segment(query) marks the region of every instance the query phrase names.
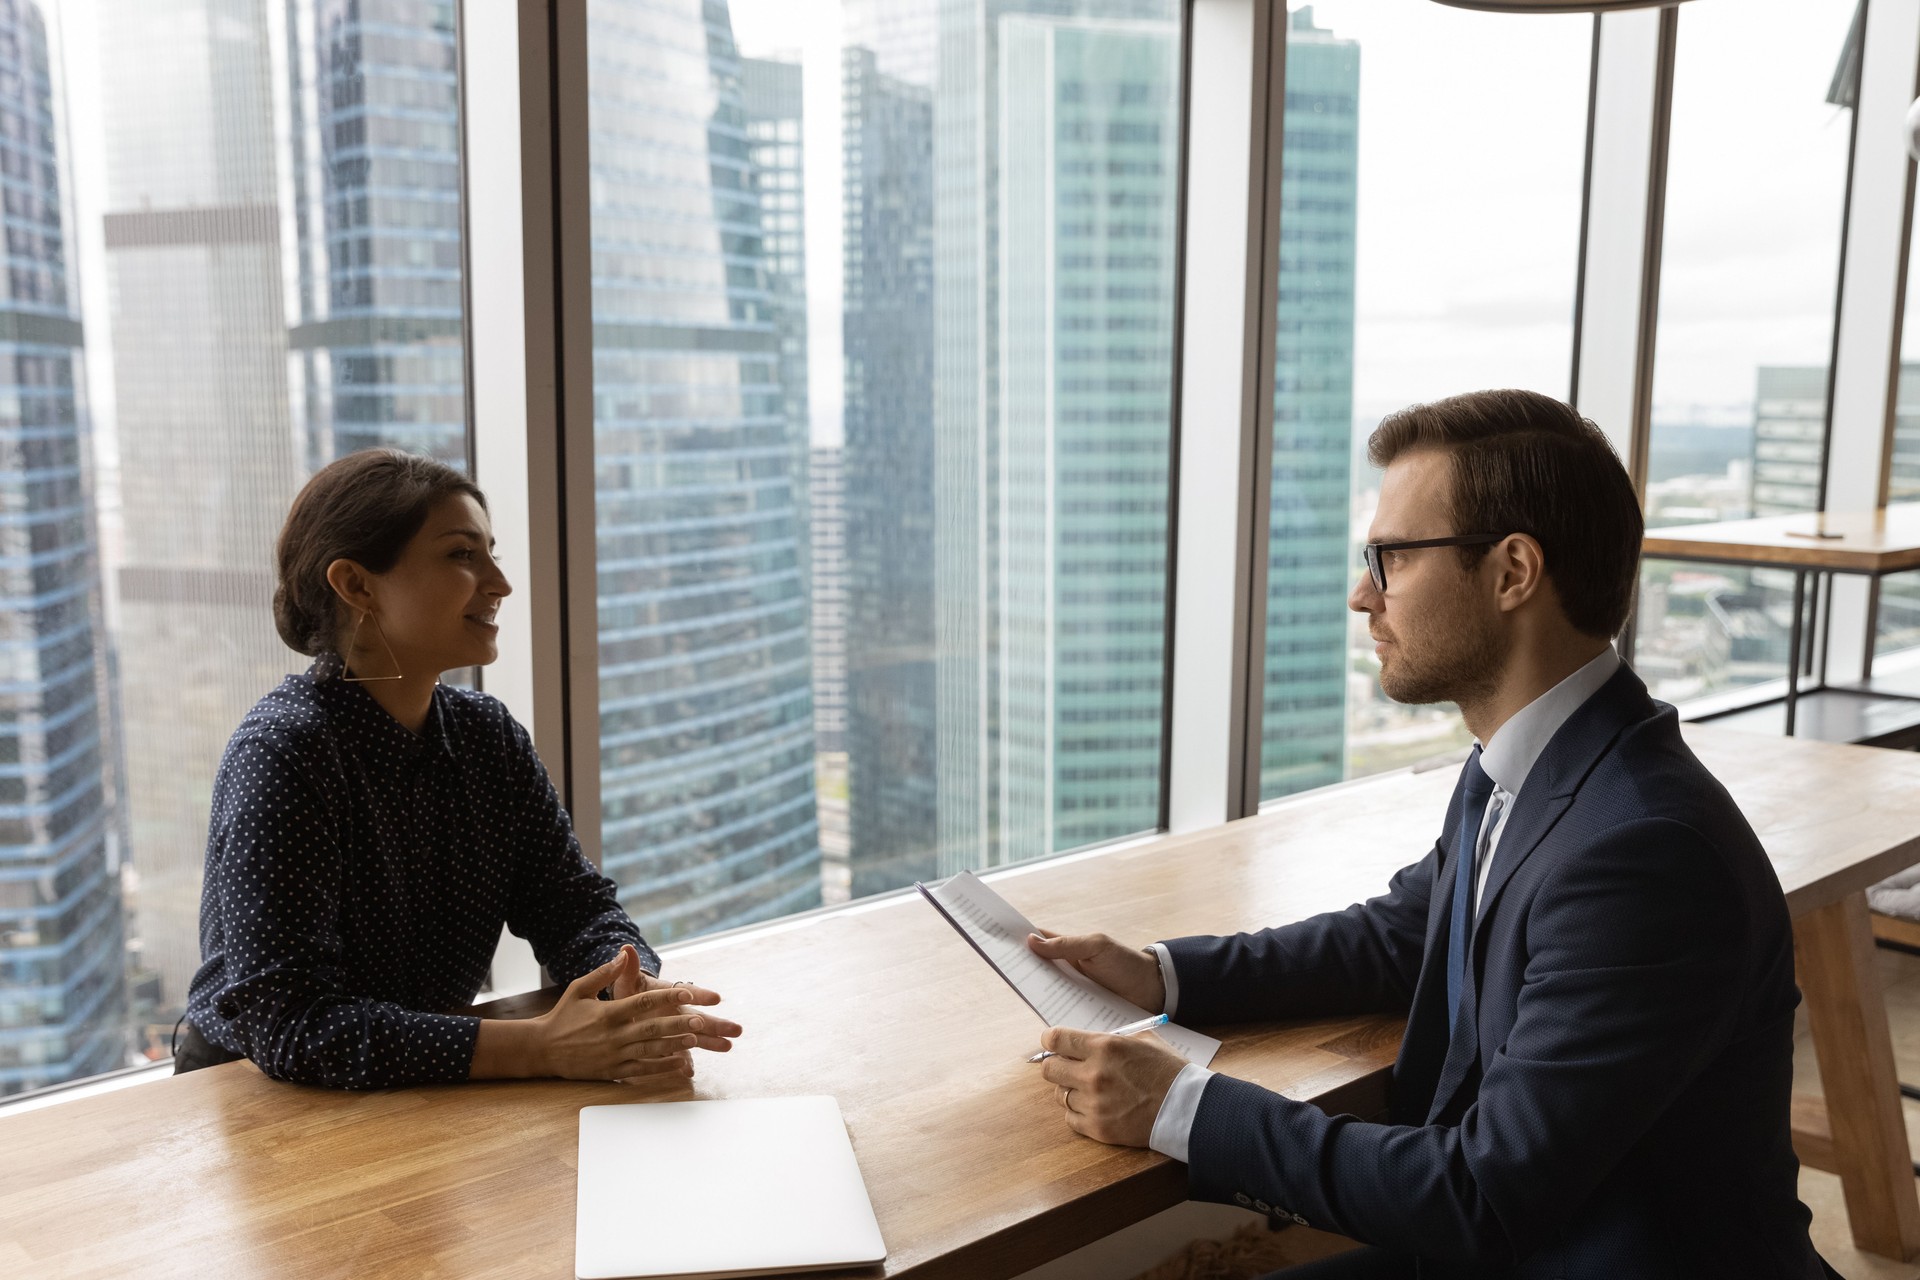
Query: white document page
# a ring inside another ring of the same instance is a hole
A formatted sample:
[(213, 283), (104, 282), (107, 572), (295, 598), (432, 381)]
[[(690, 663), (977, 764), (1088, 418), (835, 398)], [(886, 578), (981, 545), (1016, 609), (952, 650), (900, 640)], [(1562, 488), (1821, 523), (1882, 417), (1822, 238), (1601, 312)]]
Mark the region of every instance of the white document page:
[[(1025, 940), (1035, 927), (1015, 908), (972, 873), (964, 871), (934, 885), (917, 884), (923, 895), (1047, 1024), (1106, 1033), (1153, 1015), (1112, 993), (1063, 961), (1049, 961), (1032, 953)], [(1152, 1031), (1189, 1061), (1205, 1067), (1219, 1050), (1220, 1041), (1169, 1022)]]

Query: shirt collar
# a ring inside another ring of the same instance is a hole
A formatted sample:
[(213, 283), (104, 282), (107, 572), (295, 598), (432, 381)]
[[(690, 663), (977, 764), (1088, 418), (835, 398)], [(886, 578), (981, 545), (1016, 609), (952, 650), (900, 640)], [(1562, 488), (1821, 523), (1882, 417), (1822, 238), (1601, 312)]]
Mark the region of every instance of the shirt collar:
[(1539, 756), (1564, 722), (1611, 678), (1621, 663), (1615, 649), (1609, 644), (1600, 654), (1511, 716), (1482, 747), (1481, 766), (1498, 789), (1516, 797)]
[(374, 741), (390, 741), (410, 757), (455, 756), (450, 720), (446, 712), (444, 688), (436, 685), (426, 718), (418, 735), (409, 731), (388, 713), (361, 684), (342, 679), (344, 665), (338, 655), (329, 653), (318, 658), (309, 668), (308, 676), (341, 716)]

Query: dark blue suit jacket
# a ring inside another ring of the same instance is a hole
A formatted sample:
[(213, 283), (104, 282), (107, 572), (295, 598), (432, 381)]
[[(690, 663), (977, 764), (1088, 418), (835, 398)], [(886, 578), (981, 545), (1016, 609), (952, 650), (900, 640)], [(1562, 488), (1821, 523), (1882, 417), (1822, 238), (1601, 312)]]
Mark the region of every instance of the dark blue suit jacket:
[(1422, 1276), (1810, 1279), (1829, 1275), (1810, 1244), (1788, 1129), (1793, 1014), (1797, 1001), (1789, 919), (1780, 885), (1756, 837), (1726, 792), (1683, 743), (1673, 708), (1653, 702), (1639, 678), (1623, 666), (1553, 737), (1522, 786), (1495, 853), (1473, 938), (1460, 1045), (1449, 1041), (1445, 973), (1459, 787), (1434, 850), (1395, 876), (1384, 897), (1282, 928), (1230, 937), (1172, 940), (1180, 1021), (1197, 1025), (1365, 1010), (1406, 1010), (1410, 1018), (1392, 1078), (1388, 1124), (1335, 1116), (1225, 1075), (1208, 1081), (1191, 1133), (1188, 1176), (1195, 1199), (1269, 1203), (1277, 1213), (1422, 1259)]

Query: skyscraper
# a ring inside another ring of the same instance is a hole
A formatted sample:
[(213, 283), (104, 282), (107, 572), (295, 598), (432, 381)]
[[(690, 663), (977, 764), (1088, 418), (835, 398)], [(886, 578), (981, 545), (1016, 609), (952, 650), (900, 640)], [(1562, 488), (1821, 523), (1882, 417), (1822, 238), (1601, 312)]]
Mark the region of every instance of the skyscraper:
[(118, 628), (133, 865), (138, 874), (138, 919), (145, 960), (161, 977), (159, 1017), (180, 1009), (198, 960), (198, 903), (212, 779), (226, 742), (248, 708), (288, 670), (305, 665), (277, 637), (271, 615), (273, 542), (301, 477), (301, 449), (290, 424), (272, 74), (265, 0), (105, 0), (100, 7), (106, 193), (105, 244), (113, 301), (112, 326), (125, 555), (118, 572)]
[[(875, 50), (853, 45), (855, 7), (849, 6), (848, 46), (843, 53), (844, 318), (846, 538), (850, 616), (847, 637), (848, 737), (852, 893), (859, 897), (935, 876), (936, 798), (934, 632), (933, 244), (932, 90), (884, 72)], [(881, 35), (904, 40), (912, 31), (896, 24)], [(918, 21), (931, 31), (931, 15), (922, 8)]]
[(109, 841), (103, 750), (95, 516), (80, 413), (82, 329), (74, 290), (46, 27), (39, 7), (30, 0), (0, 0), (0, 111), (10, 124), (0, 137), (0, 172), (7, 174), (6, 274), (0, 285), (0, 441), (7, 453), (0, 471), (0, 614), (5, 672), (0, 681), (0, 1020), (0, 1096), (112, 1069), (128, 1061), (125, 953), (120, 885)]
[(821, 893), (814, 787), (814, 737), (801, 550), (807, 512), (797, 505), (796, 460), (782, 379), (784, 307), (768, 271), (763, 214), (738, 56), (725, 3), (667, 8), (620, 0), (589, 3), (596, 471), (603, 867), (650, 938), (662, 942), (818, 905)]
[(1754, 463), (1752, 475), (1752, 512), (1756, 517), (1819, 510), (1821, 457), (1825, 435), (1828, 372), (1825, 365), (1811, 366), (1760, 366), (1756, 371), (1754, 418)]
[(998, 348), (999, 423), (992, 465), (999, 495), (997, 676), (1001, 858), (1009, 863), (1152, 828), (1158, 823), (1171, 406), (1178, 112), (1178, 32), (1174, 24), (1008, 15), (999, 31), (999, 115), (1010, 122), (1000, 163), (999, 297), (1005, 326)]
[(937, 74), (939, 19), (935, 4), (925, 0), (843, 0), (841, 7), (843, 53), (862, 48), (874, 56), (874, 70), (897, 83), (932, 90)]
[[(1150, 203), (1176, 190), (1177, 96), (1161, 91), (1175, 76), (1177, 6), (1162, 0), (1102, 4), (947, 0), (941, 5), (935, 109), (935, 510), (939, 867), (990, 866), (1062, 847), (1065, 794), (1091, 784), (1079, 807), (1071, 829), (1117, 833), (1138, 813), (1158, 809), (1158, 665), (1149, 692), (1129, 670), (1160, 635), (1118, 632), (1163, 607), (1164, 579), (1146, 588), (1134, 552), (1117, 550), (1125, 537), (1165, 559), (1167, 408), (1161, 371), (1107, 363), (1113, 351), (1152, 349), (1151, 329), (1074, 336), (1039, 319), (1034, 298), (1003, 299), (1006, 283), (1035, 284), (1002, 262), (1017, 246), (1029, 271), (1051, 252), (1054, 266), (1081, 277), (1057, 300), (1086, 325), (1113, 302), (1136, 327), (1155, 317), (1170, 333), (1172, 226)], [(1104, 28), (1136, 18), (1162, 23), (1168, 67), (1147, 80), (1138, 68), (1123, 77), (1142, 101), (1165, 104), (1158, 120), (1109, 91), (1098, 65), (1080, 63), (1081, 89), (1050, 73), (1062, 96), (1046, 104), (1086, 135), (1040, 138), (1044, 130), (1003, 127), (1011, 103), (1035, 107), (1030, 83), (1008, 80), (1008, 33), (1020, 30), (1024, 51), (1047, 41), (1071, 50), (1072, 38), (1027, 18)], [(1105, 462), (1086, 454), (1054, 460), (1091, 495), (1106, 470), (1117, 488), (1141, 494), (1127, 515), (1069, 506), (1062, 492), (1049, 517), (1033, 508), (1045, 451), (1069, 442), (1035, 427), (1034, 378), (1057, 377), (1057, 389), (1084, 397), (1073, 413), (1152, 414), (1147, 405), (1160, 394), (1159, 491), (1148, 499), (1141, 439), (1154, 428), (1137, 417), (1108, 446), (1090, 418), (1079, 449), (1108, 451)], [(1063, 228), (1094, 252), (1070, 254), (1050, 237), (1041, 173), (1047, 166), (1082, 198), (1121, 197), (1123, 203), (1060, 211)], [(1092, 723), (1059, 734), (1052, 703), (1062, 683), (1083, 687), (1090, 699), (1113, 698)], [(1051, 643), (1098, 616), (1103, 634), (1074, 656), (1093, 662), (1086, 672), (1060, 667)], [(1041, 332), (1074, 367), (1033, 370), (1031, 343)], [(1011, 545), (1013, 520), (1026, 538), (1048, 517), (1061, 543)], [(1151, 699), (1153, 720), (1118, 729), (1120, 710)], [(1009, 190), (1010, 147), (1019, 147), (1022, 184)], [(1005, 402), (1008, 377), (1023, 379), (1020, 405)], [(1022, 349), (1002, 350), (1018, 312)], [(1144, 263), (1156, 255), (1165, 259), (1164, 286)], [(1082, 559), (1069, 582), (1066, 561), (1055, 553)], [(1106, 550), (1113, 573), (1099, 573), (1099, 550)], [(1136, 753), (1147, 736), (1155, 740), (1144, 759)], [(1071, 553), (1066, 538), (1092, 539)]]
[(803, 480), (811, 446), (809, 415), (805, 232), (803, 71), (799, 62), (766, 58), (741, 58), (741, 88), (753, 184), (758, 195), (762, 229), (761, 261), (780, 339), (781, 357), (778, 372), (783, 408)]
[(467, 454), (463, 357), (459, 121), (454, 0), (289, 0), (288, 42), (292, 131), (291, 166), (295, 207), (298, 313), (288, 341), (296, 368), (295, 414), (305, 463), (310, 470), (357, 449), (383, 445), (431, 455), (464, 470)]
[(812, 448), (808, 482), (812, 679), (815, 713), (816, 775), (824, 902), (846, 901), (851, 891), (847, 737), (848, 709), (848, 585), (843, 447), (825, 445)]
[(1315, 26), (1311, 6), (1291, 13), (1287, 44), (1275, 369), (1275, 404), (1268, 555), (1267, 612), (1260, 795), (1271, 798), (1338, 781), (1345, 773), (1346, 595), (1353, 574), (1349, 543), (1359, 71), (1359, 45)]
[(848, 580), (845, 541), (846, 523), (843, 448), (836, 446), (820, 446), (811, 450), (809, 485), (809, 539), (812, 564), (811, 602), (812, 670), (817, 751), (823, 756), (839, 755), (846, 751), (847, 705)]

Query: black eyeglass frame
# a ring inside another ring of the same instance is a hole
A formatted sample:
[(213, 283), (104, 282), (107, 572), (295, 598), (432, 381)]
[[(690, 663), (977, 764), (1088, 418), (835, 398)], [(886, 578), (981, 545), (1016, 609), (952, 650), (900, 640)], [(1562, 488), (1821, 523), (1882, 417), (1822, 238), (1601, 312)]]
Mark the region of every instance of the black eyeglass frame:
[(1363, 546), (1363, 560), (1377, 590), (1384, 594), (1387, 589), (1386, 575), (1383, 554), (1387, 552), (1440, 547), (1489, 545), (1504, 540), (1510, 534), (1471, 534), (1440, 538), (1384, 543), (1368, 543)]

